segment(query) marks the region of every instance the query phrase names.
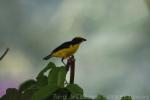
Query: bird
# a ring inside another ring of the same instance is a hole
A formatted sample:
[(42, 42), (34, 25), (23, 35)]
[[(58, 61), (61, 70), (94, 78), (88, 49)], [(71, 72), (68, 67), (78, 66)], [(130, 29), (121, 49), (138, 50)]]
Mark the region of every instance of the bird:
[(68, 41), (63, 43), (55, 49), (53, 50), (52, 51), (49, 55), (43, 58), (43, 60), (48, 60), (53, 57), (60, 58), (61, 58), (62, 63), (65, 65), (67, 64), (64, 63), (64, 59), (68, 58), (74, 55), (75, 52), (76, 54), (76, 50), (77, 51), (79, 47), (82, 42), (86, 41), (86, 39), (81, 37), (75, 37), (70, 41)]

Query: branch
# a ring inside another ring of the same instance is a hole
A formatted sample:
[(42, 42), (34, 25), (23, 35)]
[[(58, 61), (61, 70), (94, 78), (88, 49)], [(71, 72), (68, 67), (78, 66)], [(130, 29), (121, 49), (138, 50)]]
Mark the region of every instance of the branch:
[(0, 58), (0, 61), (3, 59), (8, 52), (9, 50), (9, 48), (7, 48)]
[(70, 84), (74, 84), (75, 70), (75, 60), (74, 56), (72, 56), (68, 59), (67, 64), (67, 69), (68, 71), (70, 66)]

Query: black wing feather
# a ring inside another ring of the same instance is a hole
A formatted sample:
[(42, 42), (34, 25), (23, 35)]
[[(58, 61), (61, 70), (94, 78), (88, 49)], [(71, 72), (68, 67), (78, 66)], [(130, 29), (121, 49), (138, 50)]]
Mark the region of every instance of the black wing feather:
[(72, 44), (70, 40), (69, 42), (66, 42), (62, 44), (58, 47), (51, 52), (53, 53), (65, 48), (70, 48), (68, 47)]
[(52, 54), (60, 50), (65, 48), (69, 48), (70, 46), (71, 44), (72, 46), (72, 42), (70, 41), (68, 42), (66, 42), (62, 44), (58, 47), (52, 51), (52, 53), (42, 59), (46, 60), (50, 59)]

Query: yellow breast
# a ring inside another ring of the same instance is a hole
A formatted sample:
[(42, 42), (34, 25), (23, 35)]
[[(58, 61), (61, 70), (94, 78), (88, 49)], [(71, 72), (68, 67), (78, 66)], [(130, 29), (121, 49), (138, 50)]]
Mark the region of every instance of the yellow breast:
[(76, 52), (79, 47), (79, 44), (75, 44), (77, 45), (70, 45), (70, 47), (69, 48), (65, 48), (58, 51), (52, 54), (53, 58), (54, 57), (66, 58), (72, 55)]

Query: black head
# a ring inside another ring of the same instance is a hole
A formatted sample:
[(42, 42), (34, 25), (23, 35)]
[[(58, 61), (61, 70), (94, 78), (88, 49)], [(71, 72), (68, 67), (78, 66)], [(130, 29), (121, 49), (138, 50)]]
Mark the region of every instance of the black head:
[(76, 44), (81, 43), (87, 40), (81, 37), (76, 37), (72, 39), (73, 44), (74, 43), (78, 43)]

